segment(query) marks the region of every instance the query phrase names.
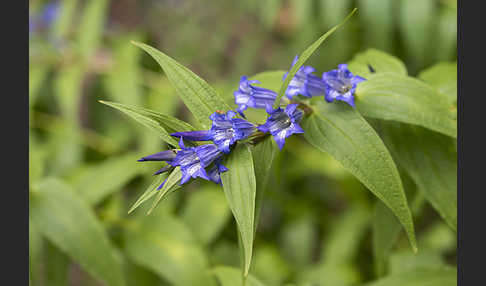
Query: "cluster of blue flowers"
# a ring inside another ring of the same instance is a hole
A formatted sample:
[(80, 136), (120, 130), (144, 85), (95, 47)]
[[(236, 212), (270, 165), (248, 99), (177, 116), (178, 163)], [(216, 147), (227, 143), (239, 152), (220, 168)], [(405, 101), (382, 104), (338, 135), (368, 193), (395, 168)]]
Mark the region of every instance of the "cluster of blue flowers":
[[(235, 111), (230, 110), (225, 113), (216, 112), (211, 115), (212, 125), (210, 130), (193, 131), (172, 133), (171, 135), (179, 138), (179, 149), (168, 150), (142, 158), (138, 161), (164, 161), (168, 164), (154, 174), (157, 175), (179, 166), (182, 174), (180, 186), (193, 178), (199, 177), (221, 184), (220, 174), (228, 170), (225, 166), (221, 164), (222, 156), (231, 152), (231, 148), (237, 141), (265, 136), (267, 133), (271, 134), (280, 149), (284, 147), (285, 139), (293, 134), (304, 133), (299, 123), (304, 114), (298, 103), (289, 103), (284, 109), (280, 107), (273, 109), (272, 105), (278, 94), (272, 90), (252, 85), (260, 83), (255, 80), (250, 80), (245, 76), (241, 76), (238, 90), (234, 92), (235, 103), (239, 106)], [(299, 95), (309, 98), (323, 95), (326, 102), (343, 101), (354, 108), (354, 94), (358, 83), (365, 80), (364, 78), (354, 75), (349, 71), (346, 64), (340, 64), (337, 69), (326, 72), (320, 77), (313, 74), (315, 70), (312, 66), (302, 66), (290, 82), (285, 94), (291, 102), (295, 101), (295, 97)], [(268, 116), (264, 124), (256, 125), (246, 120), (244, 112), (248, 107), (266, 109)], [(194, 147), (185, 147), (183, 139), (190, 141), (212, 141), (214, 144), (207, 144)], [(295, 56), (292, 67), (299, 59)], [(157, 189), (163, 188), (164, 182)], [(283, 76), (284, 80), (288, 73)], [(238, 119), (238, 114), (242, 117)]]

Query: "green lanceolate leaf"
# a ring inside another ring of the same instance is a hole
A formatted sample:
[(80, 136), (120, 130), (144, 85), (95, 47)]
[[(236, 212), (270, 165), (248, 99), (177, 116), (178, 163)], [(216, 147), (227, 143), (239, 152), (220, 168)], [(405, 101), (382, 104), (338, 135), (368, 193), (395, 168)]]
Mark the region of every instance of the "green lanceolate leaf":
[(179, 168), (175, 168), (169, 176), (168, 176), (166, 181), (164, 185), (161, 189), (156, 192), (157, 196), (154, 201), (151, 207), (147, 213), (148, 214), (152, 213), (152, 212), (157, 206), (161, 201), (161, 200), (174, 191), (180, 188), (181, 187), (178, 183), (180, 182), (182, 175), (181, 171), (179, 166)]
[(410, 77), (393, 74), (377, 74), (371, 76), (365, 81), (359, 84), (356, 91), (356, 106), (359, 112), (366, 117), (388, 120), (392, 120), (421, 126), (444, 134), (453, 137), (457, 137), (457, 124), (454, 113), (450, 110), (450, 106), (446, 97), (440, 94), (428, 85), (421, 81)]
[(221, 191), (220, 186), (212, 183), (209, 183), (200, 188), (197, 192), (191, 193), (182, 212), (182, 219), (191, 230), (200, 242), (204, 245), (208, 245), (218, 234), (229, 220), (231, 214), (229, 209), (227, 206), (225, 196)]
[(447, 96), (450, 103), (455, 104), (457, 100), (457, 63), (455, 62), (451, 63), (447, 62), (442, 62), (444, 63), (439, 63), (419, 73), (418, 78), (419, 78), (434, 87), (438, 92)]
[(159, 215), (147, 216), (133, 221), (134, 224), (127, 228), (125, 234), (126, 248), (128, 256), (132, 260), (137, 264), (147, 268), (166, 280), (172, 285), (183, 286), (190, 285), (215, 286), (215, 282), (207, 270), (209, 263), (201, 248), (197, 243), (189, 229), (178, 219), (167, 214), (163, 216)]
[(226, 111), (231, 109), (214, 89), (202, 79), (185, 67), (165, 54), (150, 46), (142, 43), (132, 42), (132, 43), (141, 48), (153, 57), (159, 64), (165, 72), (170, 81), (175, 88), (187, 107), (204, 128), (208, 128), (212, 125), (209, 116), (217, 110)]
[[(231, 267), (223, 266), (218, 267), (214, 267), (211, 271), (218, 279), (222, 286), (235, 286), (242, 285), (241, 280), (241, 274), (238, 269)], [(264, 286), (264, 284), (258, 280), (258, 279), (251, 275), (249, 275), (246, 281), (245, 286)]]
[(265, 141), (259, 143), (252, 149), (252, 153), (255, 173), (256, 185), (256, 192), (255, 215), (255, 222), (254, 227), (256, 232), (263, 203), (266, 188), (270, 170), (272, 166), (273, 161), (278, 151), (278, 147), (271, 136), (269, 136), (263, 140)]
[(383, 124), (384, 130), (384, 140), (397, 163), (401, 165), (415, 182), (424, 196), (444, 219), (451, 228), (456, 230), (457, 226), (457, 154), (452, 139), (444, 135), (432, 132), (423, 128), (396, 123)]
[(29, 210), (30, 219), (34, 222), (38, 231), (53, 244), (61, 250), (93, 276), (109, 285), (124, 285), (124, 281), (120, 263), (110, 242), (102, 226), (86, 202), (66, 184), (52, 177), (33, 186), (33, 190), (30, 195)]
[(183, 131), (191, 131), (195, 129), (189, 124), (171, 116), (165, 115), (148, 109), (132, 106), (111, 102), (103, 101), (99, 101), (102, 103), (118, 110), (129, 116), (144, 126), (152, 130), (157, 132), (162, 140), (167, 143), (173, 146), (178, 146), (177, 140), (168, 133)]
[(337, 160), (349, 171), (363, 183), (367, 188), (390, 208), (401, 222), (408, 235), (412, 248), (416, 251), (416, 243), (412, 218), (397, 168), (382, 141), (370, 125), (351, 107), (341, 102), (330, 104), (320, 99), (313, 100), (315, 112), (303, 120), (304, 136), (311, 144), (320, 150), (328, 153)]
[(381, 51), (374, 49), (369, 49), (364, 52), (356, 54), (353, 58), (348, 64), (348, 68), (353, 74), (358, 75), (362, 77), (367, 78), (374, 73), (393, 73), (405, 76), (407, 75), (407, 71), (406, 67), (403, 62), (399, 59), (393, 56)]
[(457, 286), (457, 270), (453, 268), (449, 267), (445, 267), (440, 269), (416, 269), (412, 271), (391, 275), (373, 282), (365, 284), (365, 286), (411, 286), (416, 285), (439, 286)]
[(236, 221), (241, 238), (244, 255), (244, 276), (247, 276), (250, 267), (252, 254), (254, 235), (254, 220), (256, 192), (256, 183), (254, 167), (251, 150), (246, 144), (238, 144), (227, 158), (224, 164), (229, 170), (221, 174), (223, 188), (230, 208)]
[(146, 190), (137, 200), (132, 206), (128, 212), (128, 214), (132, 213), (134, 210), (138, 208), (141, 204), (145, 202), (152, 197), (158, 192), (157, 188), (161, 185), (166, 178), (167, 176), (164, 174), (160, 174), (162, 175), (158, 175)]
[(298, 61), (295, 64), (291, 69), (288, 74), (281, 86), (279, 91), (277, 97), (274, 102), (273, 108), (278, 108), (280, 104), (280, 100), (284, 94), (291, 80), (295, 75), (300, 68), (315, 51), (327, 38), (339, 28), (352, 16), (356, 13), (357, 9), (355, 8), (342, 22), (332, 28), (318, 39), (311, 45), (299, 55)]

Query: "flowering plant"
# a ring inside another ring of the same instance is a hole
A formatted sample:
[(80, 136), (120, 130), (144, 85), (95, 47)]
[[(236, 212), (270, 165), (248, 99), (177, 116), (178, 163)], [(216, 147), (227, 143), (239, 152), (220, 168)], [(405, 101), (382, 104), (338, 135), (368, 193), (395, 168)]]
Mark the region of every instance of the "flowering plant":
[[(410, 0), (391, 5), (392, 0), (359, 1), (360, 15), (335, 26), (315, 41), (314, 36), (344, 18), (352, 1), (220, 1), (215, 5), (201, 5), (201, 1), (52, 1), (29, 2), (29, 277), (32, 285), (100, 284), (113, 285), (223, 285), (249, 285), (395, 285), (455, 285), (455, 238), (457, 221), (456, 62), (437, 62), (455, 59), (455, 33), (450, 26), (457, 17), (448, 0), (432, 6), (430, 1)], [(98, 99), (121, 112), (115, 112), (98, 103)], [(399, 8), (400, 17), (391, 17), (394, 7)], [(153, 42), (158, 49), (139, 42)], [(133, 125), (125, 116), (144, 126)]]
[[(411, 124), (453, 137), (457, 136), (454, 114), (449, 109), (447, 99), (435, 92), (432, 87), (402, 73), (401, 66), (395, 67), (395, 59), (385, 54), (373, 52), (363, 55), (368, 60), (341, 64), (336, 69), (324, 72), (320, 76), (314, 67), (302, 65), (325, 39), (345, 22), (348, 18), (326, 33), (301, 54), (295, 57), (289, 71), (278, 75), (282, 81), (279, 92), (266, 88), (264, 83), (255, 78), (243, 76), (233, 94), (237, 108), (231, 108), (209, 84), (173, 59), (152, 47), (138, 42), (133, 42), (152, 56), (161, 66), (187, 106), (199, 122), (202, 129), (180, 130), (172, 123), (178, 120), (174, 118), (159, 123), (178, 131), (170, 133), (163, 128), (163, 140), (176, 148), (144, 157), (138, 161), (162, 161), (168, 163), (154, 174), (171, 173), (153, 190), (148, 190), (135, 204), (132, 210), (151, 197), (157, 196), (149, 212), (165, 197), (180, 186), (189, 182), (191, 178), (201, 178), (222, 185), (241, 237), (244, 262), (243, 275), (247, 276), (251, 261), (255, 227), (262, 203), (256, 199), (263, 190), (267, 174), (257, 174), (255, 169), (269, 170), (276, 154), (274, 141), (281, 151), (292, 134), (302, 134), (311, 145), (335, 158), (358, 179), (392, 211), (406, 231), (413, 250), (417, 250), (413, 221), (397, 167), (385, 144), (373, 128), (362, 116)], [(146, 124), (151, 120), (134, 108), (108, 102), (102, 102), (122, 111)], [(251, 122), (244, 113), (249, 109), (264, 109), (267, 114), (266, 122)], [(457, 220), (444, 214), (448, 223), (455, 226)], [(374, 65), (373, 60), (386, 63), (385, 65)], [(439, 212), (448, 211), (437, 205)], [(384, 123), (383, 128), (394, 128)], [(174, 145), (176, 137), (179, 147)], [(414, 109), (410, 108), (411, 104), (418, 107)]]

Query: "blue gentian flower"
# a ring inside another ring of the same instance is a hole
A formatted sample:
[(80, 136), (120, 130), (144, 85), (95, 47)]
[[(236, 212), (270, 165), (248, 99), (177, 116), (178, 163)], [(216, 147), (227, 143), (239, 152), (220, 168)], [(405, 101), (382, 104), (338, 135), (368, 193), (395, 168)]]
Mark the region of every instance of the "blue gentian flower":
[(265, 108), (267, 104), (272, 104), (277, 96), (277, 93), (271, 90), (264, 88), (253, 86), (252, 84), (258, 83), (259, 85), (260, 82), (256, 80), (248, 80), (247, 76), (243, 76), (240, 78), (239, 89), (236, 91), (234, 91), (235, 102), (238, 106), (237, 110), (240, 115), (245, 118), (243, 111), (249, 107), (254, 108)]
[[(211, 180), (217, 183), (221, 182), (217, 178), (220, 172), (223, 172), (229, 170), (218, 162), (222, 155), (222, 154), (216, 145), (212, 144), (202, 145), (194, 147), (186, 147), (181, 136), (179, 143), (180, 149), (163, 151), (149, 156), (144, 157), (138, 160), (139, 162), (148, 161), (164, 161), (169, 164), (157, 171), (154, 175), (157, 175), (165, 172), (175, 167), (180, 167), (182, 174), (180, 185), (181, 185), (187, 182), (192, 178), (200, 177), (207, 180)], [(218, 172), (217, 176), (212, 169), (210, 169), (211, 175), (206, 172), (205, 168), (211, 165), (215, 161), (216, 171)], [(165, 181), (157, 188), (161, 189)]]
[(280, 149), (282, 149), (285, 143), (285, 139), (291, 135), (297, 133), (304, 133), (304, 130), (300, 127), (299, 123), (303, 115), (303, 111), (297, 108), (298, 104), (288, 104), (284, 111), (282, 108), (273, 109), (269, 104), (266, 109), (269, 116), (264, 124), (257, 127), (260, 131), (265, 133), (270, 132)]
[[(292, 100), (295, 95), (301, 95), (309, 98), (315, 96), (321, 96), (325, 94), (326, 85), (323, 80), (319, 77), (312, 74), (315, 70), (312, 66), (301, 66), (297, 72), (290, 82), (287, 89), (285, 93), (288, 98)], [(298, 59), (296, 55), (292, 63), (292, 67), (295, 65)], [(288, 72), (283, 75), (283, 81), (288, 76)]]
[(178, 132), (170, 134), (176, 137), (181, 137), (187, 140), (196, 141), (207, 141), (211, 140), (218, 146), (219, 150), (226, 154), (230, 153), (230, 146), (234, 144), (238, 140), (242, 140), (246, 138), (256, 130), (255, 125), (241, 118), (233, 118), (236, 116), (236, 112), (232, 111), (228, 111), (225, 115), (217, 112), (213, 113), (210, 117), (212, 121), (212, 126), (210, 130), (204, 131), (200, 131)]
[(343, 101), (349, 104), (350, 106), (355, 107), (354, 100), (354, 95), (356, 88), (357, 84), (367, 79), (352, 74), (348, 69), (346, 64), (339, 64), (337, 70), (332, 70), (322, 74), (322, 78), (326, 84), (326, 92), (325, 99), (327, 102), (331, 102), (335, 100)]
[(167, 163), (175, 167), (178, 166), (181, 168), (182, 176), (180, 183), (181, 185), (187, 182), (192, 178), (200, 177), (207, 180), (211, 180), (205, 170), (212, 162), (221, 156), (221, 153), (218, 149), (216, 145), (212, 144), (202, 145), (194, 147), (185, 147), (181, 137), (179, 144), (182, 149), (178, 151), (176, 157), (172, 160)]

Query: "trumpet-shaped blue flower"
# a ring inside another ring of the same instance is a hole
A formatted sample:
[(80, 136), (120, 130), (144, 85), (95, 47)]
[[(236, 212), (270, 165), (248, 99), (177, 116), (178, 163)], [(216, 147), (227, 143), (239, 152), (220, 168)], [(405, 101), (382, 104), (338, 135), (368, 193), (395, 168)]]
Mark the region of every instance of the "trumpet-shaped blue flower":
[[(180, 149), (163, 151), (152, 155), (141, 158), (139, 161), (164, 161), (168, 163), (168, 165), (162, 168), (153, 175), (157, 175), (174, 168), (175, 167), (180, 167), (182, 174), (180, 185), (181, 185), (187, 182), (192, 178), (200, 177), (207, 180), (211, 180), (217, 183), (221, 182), (218, 179), (211, 168), (211, 176), (206, 172), (205, 168), (209, 166), (214, 162), (217, 162), (213, 164), (217, 167), (216, 171), (221, 172), (227, 171), (227, 168), (220, 164), (219, 160), (222, 154), (216, 145), (212, 144), (202, 145), (194, 147), (186, 147), (181, 136), (179, 143)], [(157, 188), (161, 189), (165, 181)]]
[(234, 91), (235, 102), (238, 106), (237, 110), (239, 114), (243, 117), (245, 117), (243, 112), (249, 107), (254, 108), (265, 108), (267, 104), (272, 104), (277, 96), (277, 93), (271, 90), (264, 88), (253, 86), (252, 84), (258, 83), (259, 85), (260, 82), (256, 80), (248, 80), (247, 76), (243, 76), (240, 78), (239, 89), (236, 91)]
[(346, 64), (339, 64), (337, 70), (332, 70), (322, 74), (322, 78), (326, 84), (326, 92), (325, 99), (327, 102), (331, 102), (335, 100), (343, 101), (347, 103), (353, 107), (355, 106), (354, 99), (355, 101), (354, 95), (356, 88), (357, 84), (367, 79), (352, 74), (348, 69)]
[[(317, 76), (312, 74), (315, 70), (312, 66), (301, 66), (297, 72), (290, 82), (287, 89), (285, 93), (288, 98), (292, 100), (294, 96), (301, 95), (309, 98), (315, 96), (321, 96), (325, 94), (326, 86), (324, 82), (321, 78)], [(298, 59), (296, 55), (292, 63), (292, 67), (295, 65)], [(288, 72), (283, 75), (283, 81), (288, 76)]]
[(204, 131), (200, 131), (178, 132), (170, 134), (176, 137), (181, 137), (188, 140), (195, 141), (207, 141), (211, 140), (218, 146), (219, 150), (226, 154), (230, 153), (230, 146), (234, 144), (238, 140), (242, 140), (246, 138), (256, 130), (255, 125), (241, 118), (234, 118), (237, 112), (229, 111), (225, 114), (215, 112), (209, 117), (212, 121), (212, 126), (210, 130)]
[(298, 104), (288, 104), (284, 111), (282, 108), (273, 109), (269, 104), (266, 109), (269, 116), (264, 124), (257, 127), (260, 131), (265, 133), (270, 132), (280, 149), (282, 149), (285, 143), (285, 139), (291, 135), (297, 133), (304, 133), (304, 130), (300, 127), (299, 123), (303, 115), (303, 111), (297, 108)]
[(178, 151), (176, 157), (168, 163), (174, 167), (179, 166), (181, 169), (182, 175), (181, 179), (180, 184), (181, 185), (187, 182), (192, 178), (200, 177), (207, 180), (211, 180), (210, 179), (205, 169), (207, 167), (215, 160), (221, 156), (221, 153), (218, 149), (216, 145), (212, 144), (202, 145), (194, 147), (185, 147), (181, 137), (179, 144), (182, 149)]

